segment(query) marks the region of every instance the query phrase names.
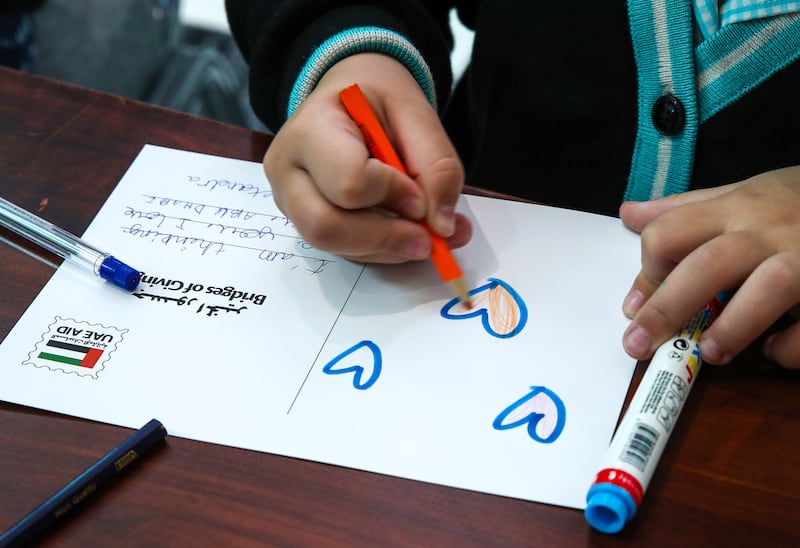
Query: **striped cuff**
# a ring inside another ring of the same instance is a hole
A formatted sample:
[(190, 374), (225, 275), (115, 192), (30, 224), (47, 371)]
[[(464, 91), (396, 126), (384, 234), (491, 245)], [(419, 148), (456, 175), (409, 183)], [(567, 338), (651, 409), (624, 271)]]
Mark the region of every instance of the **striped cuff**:
[(332, 36), (315, 49), (304, 65), (293, 86), (289, 98), (287, 110), (287, 118), (291, 116), (314, 89), (326, 71), (339, 61), (351, 55), (370, 52), (386, 54), (401, 62), (411, 73), (417, 81), (431, 104), (436, 108), (437, 104), (435, 88), (432, 73), (419, 51), (403, 36), (393, 31), (378, 27), (369, 26), (349, 29)]

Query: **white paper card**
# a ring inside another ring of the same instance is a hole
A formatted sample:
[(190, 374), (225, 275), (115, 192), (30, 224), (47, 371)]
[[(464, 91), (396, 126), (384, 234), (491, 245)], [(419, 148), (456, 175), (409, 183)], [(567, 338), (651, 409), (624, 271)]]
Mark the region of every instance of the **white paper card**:
[(83, 236), (86, 240), (144, 272), (142, 285), (131, 295), (64, 263), (0, 346), (1, 400), (133, 428), (157, 417), (171, 435), (296, 457), (490, 493), (579, 508), (611, 438), (635, 364), (622, 350), (621, 335), (627, 323), (620, 304), (639, 267), (639, 237), (626, 230), (618, 219), (567, 210), (465, 195), (458, 206), (474, 223), (475, 235), (469, 246), (454, 252), (463, 268), (476, 306), (468, 311), (454, 299), (429, 263), (365, 267), (311, 248), (276, 207), (260, 164), (146, 145)]

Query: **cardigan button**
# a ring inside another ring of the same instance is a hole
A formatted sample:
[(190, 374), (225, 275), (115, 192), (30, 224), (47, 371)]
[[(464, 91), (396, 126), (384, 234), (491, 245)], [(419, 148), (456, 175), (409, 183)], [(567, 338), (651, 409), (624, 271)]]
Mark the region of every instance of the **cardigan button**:
[(677, 134), (684, 128), (686, 115), (685, 109), (681, 101), (675, 95), (668, 93), (659, 98), (654, 104), (651, 115), (654, 126), (662, 135), (669, 136)]

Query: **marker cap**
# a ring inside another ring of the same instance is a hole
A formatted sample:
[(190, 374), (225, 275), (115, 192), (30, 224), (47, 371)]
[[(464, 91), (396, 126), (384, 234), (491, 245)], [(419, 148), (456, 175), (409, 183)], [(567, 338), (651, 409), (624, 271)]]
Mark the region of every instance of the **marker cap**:
[(628, 521), (632, 519), (636, 512), (637, 506), (632, 496), (622, 487), (609, 483), (597, 483), (590, 488), (587, 494), (587, 505), (584, 512), (587, 522), (594, 528), (604, 533), (618, 533)]
[(112, 256), (108, 256), (102, 263), (99, 270), (100, 277), (121, 288), (132, 291), (138, 286), (141, 278), (139, 271), (125, 264)]

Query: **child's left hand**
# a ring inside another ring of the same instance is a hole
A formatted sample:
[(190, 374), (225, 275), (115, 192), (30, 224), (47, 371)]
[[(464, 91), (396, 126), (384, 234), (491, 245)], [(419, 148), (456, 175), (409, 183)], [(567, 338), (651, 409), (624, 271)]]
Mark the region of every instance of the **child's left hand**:
[[(702, 358), (711, 363), (727, 363), (782, 316), (800, 303), (800, 165), (761, 174), (745, 181), (717, 188), (699, 190), (646, 202), (627, 202), (620, 207), (620, 216), (626, 226), (642, 234), (642, 268), (623, 304), (623, 310), (633, 320), (624, 335), (624, 348), (635, 359), (649, 359), (660, 344), (672, 336), (719, 292), (739, 288), (720, 316), (701, 337)], [(800, 321), (785, 330), (771, 335), (765, 340), (764, 353), (768, 358), (787, 368), (800, 368)]]

